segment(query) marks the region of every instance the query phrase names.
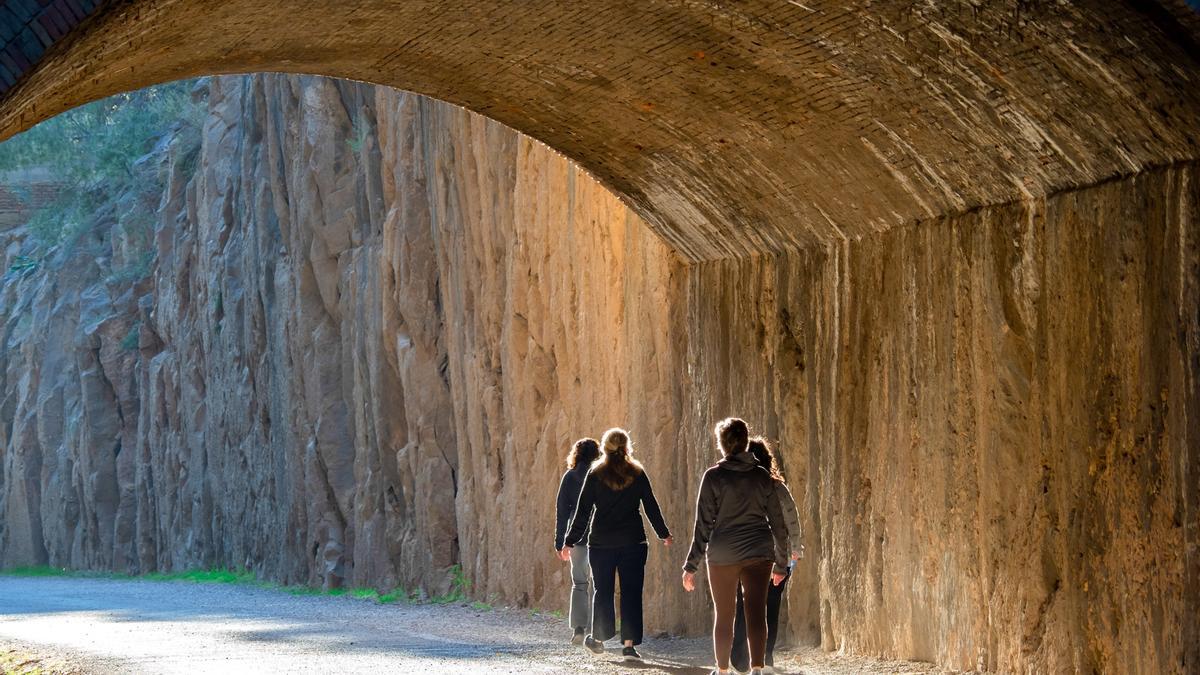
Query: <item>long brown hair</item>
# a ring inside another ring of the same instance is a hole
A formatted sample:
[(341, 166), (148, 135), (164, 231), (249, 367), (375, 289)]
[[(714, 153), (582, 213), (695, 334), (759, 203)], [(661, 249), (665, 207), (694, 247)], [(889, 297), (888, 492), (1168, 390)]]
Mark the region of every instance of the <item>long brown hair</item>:
[(578, 466), (589, 466), (600, 456), (599, 443), (594, 439), (589, 437), (585, 437), (575, 442), (568, 454), (567, 459), (567, 467), (572, 470)]
[(591, 473), (611, 490), (622, 490), (628, 487), (644, 470), (641, 463), (631, 457), (632, 449), (628, 434), (624, 429), (612, 428), (604, 433), (601, 443), (604, 455), (591, 467)]
[(773, 479), (786, 485), (786, 482), (780, 470), (778, 461), (774, 452), (765, 438), (760, 436), (756, 436), (749, 440), (747, 449), (754, 455), (756, 460), (759, 465), (766, 469)]

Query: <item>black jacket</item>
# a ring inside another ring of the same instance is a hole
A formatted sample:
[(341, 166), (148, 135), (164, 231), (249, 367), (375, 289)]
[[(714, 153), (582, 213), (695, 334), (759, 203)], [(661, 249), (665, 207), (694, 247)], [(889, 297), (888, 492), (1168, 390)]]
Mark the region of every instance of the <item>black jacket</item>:
[(694, 537), (684, 568), (689, 573), (697, 570), (701, 557), (706, 556), (709, 564), (724, 565), (759, 559), (774, 560), (776, 572), (786, 573), (788, 558), (788, 533), (774, 481), (768, 472), (757, 464), (752, 453), (742, 452), (726, 458), (705, 472), (698, 494)]
[(593, 548), (608, 548), (643, 543), (647, 541), (639, 506), (644, 507), (646, 515), (659, 538), (664, 540), (671, 536), (654, 495), (647, 474), (642, 470), (627, 488), (614, 491), (589, 472), (584, 482), (569, 532), (565, 540), (566, 545), (573, 546), (583, 539), (590, 521), (591, 529), (587, 544)]
[(571, 520), (574, 514), (582, 486), (589, 467), (589, 464), (580, 464), (564, 473), (560, 482), (557, 498), (555, 549), (559, 550), (563, 549), (565, 536)]

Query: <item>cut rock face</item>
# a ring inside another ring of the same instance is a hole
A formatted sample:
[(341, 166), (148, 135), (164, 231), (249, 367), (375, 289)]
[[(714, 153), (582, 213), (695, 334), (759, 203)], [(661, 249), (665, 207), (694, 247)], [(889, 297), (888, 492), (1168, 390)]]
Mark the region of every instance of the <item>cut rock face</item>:
[[(678, 541), (671, 550), (652, 543), (645, 585), (649, 630), (703, 634), (710, 619), (707, 597), (677, 587), (700, 473), (717, 459), (711, 424), (736, 413), (775, 441), (800, 510), (809, 554), (796, 568), (785, 613), (785, 638), (966, 669), (1180, 673), (1198, 661), (1200, 450), (1200, 251), (1198, 166), (1189, 161), (1037, 200), (991, 207), (781, 255), (687, 264), (622, 203), (561, 156), (493, 121), (407, 93), (312, 77), (259, 75), (210, 79), (202, 150), (194, 168), (175, 160), (160, 205), (151, 278), (132, 285), (107, 283), (106, 240), (38, 273), (6, 275), (0, 285), (0, 565), (48, 564), (129, 571), (229, 566), (287, 583), (451, 592), (457, 564), (476, 599), (548, 609), (565, 606), (570, 574), (552, 554), (554, 494), (570, 442), (618, 424), (629, 429)], [(21, 248), (22, 227), (0, 229), (0, 260), (8, 270)]]

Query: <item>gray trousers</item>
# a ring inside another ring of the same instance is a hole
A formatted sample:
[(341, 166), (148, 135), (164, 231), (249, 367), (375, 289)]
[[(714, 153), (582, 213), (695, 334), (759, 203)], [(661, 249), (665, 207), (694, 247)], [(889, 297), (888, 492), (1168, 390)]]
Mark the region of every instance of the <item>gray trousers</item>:
[(572, 584), (572, 589), (570, 600), (569, 622), (572, 629), (582, 628), (586, 632), (590, 632), (592, 589), (589, 560), (588, 546), (581, 543), (572, 548), (570, 556)]

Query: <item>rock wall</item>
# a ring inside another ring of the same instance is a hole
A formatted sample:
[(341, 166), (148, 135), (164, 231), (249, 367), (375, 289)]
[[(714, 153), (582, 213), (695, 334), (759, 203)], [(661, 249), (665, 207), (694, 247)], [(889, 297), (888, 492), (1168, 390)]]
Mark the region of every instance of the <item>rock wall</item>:
[(1197, 667), (1200, 561), (1196, 533), (1200, 495), (1200, 236), (1196, 226), (1200, 199), (1197, 166), (1190, 163), (1029, 203), (994, 207), (803, 255), (702, 265), (689, 278), (690, 361), (700, 382), (721, 383), (703, 396), (702, 419), (740, 410), (780, 442), (787, 476), (802, 487), (810, 556), (790, 608), (792, 622), (827, 648), (921, 658), (959, 667), (1014, 672), (1194, 672)]
[[(494, 122), (408, 94), (326, 79), (268, 76), (212, 79), (199, 159), (167, 152), (168, 187), (157, 210), (156, 259), (151, 276), (132, 287), (105, 281), (120, 245), (101, 222), (87, 243), (59, 255), (52, 273), (7, 276), (5, 386), (5, 475), (28, 477), (6, 484), (0, 559), (6, 565), (42, 563), (139, 571), (206, 566), (244, 567), (281, 582), (447, 591), (453, 565), (462, 564), (477, 597), (546, 608), (562, 604), (563, 565), (551, 555), (553, 493), (569, 439), (629, 424), (651, 464), (677, 455), (681, 391), (672, 381), (683, 353), (669, 335), (682, 321), (683, 266), (630, 210), (564, 158)], [(96, 428), (85, 439), (47, 432), (49, 416)], [(9, 259), (26, 245), (19, 229), (6, 233)], [(44, 333), (51, 316), (63, 324)]]
[[(702, 634), (710, 617), (706, 597), (677, 587), (700, 472), (717, 458), (709, 433), (714, 421), (734, 412), (776, 440), (803, 513), (809, 553), (796, 574), (786, 619), (789, 638), (836, 649), (929, 659), (953, 667), (997, 670), (1183, 672), (1199, 664), (1200, 554), (1197, 550), (1200, 255), (1195, 223), (1200, 198), (1195, 165), (1183, 164), (1024, 204), (998, 206), (787, 255), (685, 265), (624, 205), (565, 159), (500, 125), (450, 106), (391, 90), (309, 77), (262, 75), (211, 79), (200, 157), (167, 150), (168, 188), (156, 208), (156, 261), (143, 280), (117, 279), (125, 244), (103, 223), (46, 269), (6, 274), (0, 292), (4, 350), (0, 358), (0, 565), (49, 564), (141, 572), (197, 566), (238, 566), (283, 582), (447, 591), (459, 564), (479, 600), (546, 608), (563, 607), (568, 574), (552, 555), (553, 495), (569, 441), (619, 424), (630, 428), (678, 540), (674, 550), (652, 549), (647, 582), (649, 631)], [(28, 245), (17, 227), (0, 233), (4, 267)]]

